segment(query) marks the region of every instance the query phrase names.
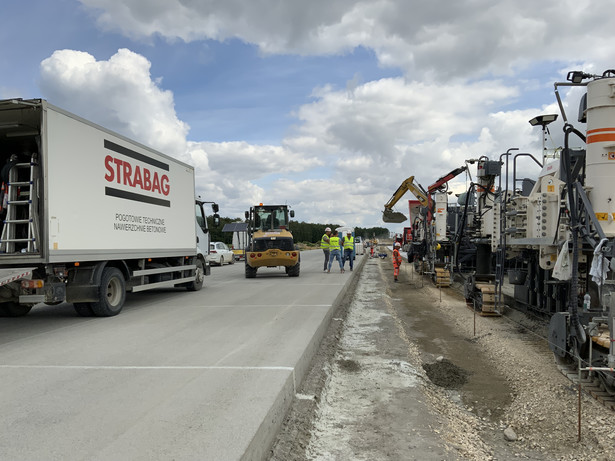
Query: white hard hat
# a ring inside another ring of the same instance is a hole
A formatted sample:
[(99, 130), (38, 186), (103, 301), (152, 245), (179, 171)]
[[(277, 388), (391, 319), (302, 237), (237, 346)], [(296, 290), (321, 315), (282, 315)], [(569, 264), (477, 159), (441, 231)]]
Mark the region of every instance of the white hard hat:
[(401, 246), (399, 242), (396, 242), (395, 245), (395, 247), (400, 247)]
[(330, 232), (331, 230), (331, 228), (327, 227), (325, 228), (325, 232)]

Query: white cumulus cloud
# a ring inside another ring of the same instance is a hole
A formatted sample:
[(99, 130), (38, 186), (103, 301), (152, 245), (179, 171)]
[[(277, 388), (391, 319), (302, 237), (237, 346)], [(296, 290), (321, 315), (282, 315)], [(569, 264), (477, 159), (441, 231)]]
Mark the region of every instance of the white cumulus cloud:
[(50, 102), (62, 103), (63, 108), (164, 152), (177, 157), (186, 151), (186, 138), (189, 128), (187, 124), (179, 120), (175, 112), (172, 91), (163, 90), (150, 74), (151, 63), (142, 56), (127, 49), (121, 49), (107, 60), (97, 60), (89, 53), (66, 49), (56, 51), (48, 58), (42, 61), (39, 86)]
[[(468, 78), (507, 74), (529, 66), (536, 61), (569, 62), (581, 58), (589, 62), (600, 62), (600, 69), (612, 64), (612, 52), (605, 37), (610, 37), (610, 23), (603, 18), (604, 9), (588, 0), (563, 0), (556, 2), (537, 2), (530, 0), (463, 0), (454, 2), (406, 0), (343, 0), (329, 1), (227, 0), (223, 2), (209, 0), (79, 0), (94, 11), (101, 27), (118, 31), (130, 37), (146, 39), (158, 35), (174, 40), (194, 41), (206, 39), (221, 40), (236, 38), (255, 45), (264, 53), (320, 55), (341, 54), (360, 46), (374, 50), (381, 65), (401, 68), (409, 75), (429, 76), (433, 79)], [(596, 46), (586, 47), (588, 41), (593, 41)]]
[[(378, 224), (379, 212), (403, 179), (412, 175), (425, 187), (447, 172), (465, 164), (465, 160), (485, 155), (496, 158), (510, 147), (539, 153), (539, 133), (526, 122), (543, 109), (554, 111), (555, 107), (505, 111), (500, 108), (522, 91), (496, 80), (467, 83), (429, 83), (398, 78), (389, 78), (363, 83), (353, 82), (352, 98), (346, 90), (326, 86), (314, 91), (313, 101), (298, 108), (295, 113), (296, 124), (290, 134), (277, 145), (256, 145), (241, 141), (230, 142), (186, 141), (188, 126), (177, 117), (172, 93), (162, 87), (160, 80), (150, 75), (150, 63), (142, 56), (128, 50), (120, 50), (107, 61), (97, 60), (89, 53), (61, 49), (41, 63), (41, 86), (51, 101), (86, 118), (143, 142), (195, 166), (198, 193), (206, 200), (214, 200), (224, 204), (223, 215), (240, 216), (250, 204), (262, 202), (288, 203), (294, 206), (300, 220), (369, 226)], [(462, 187), (465, 177), (456, 178), (456, 185)]]

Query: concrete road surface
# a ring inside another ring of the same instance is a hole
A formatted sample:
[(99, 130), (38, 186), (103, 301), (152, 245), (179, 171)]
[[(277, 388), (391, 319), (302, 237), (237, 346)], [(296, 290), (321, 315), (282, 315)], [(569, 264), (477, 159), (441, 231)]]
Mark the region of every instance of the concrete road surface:
[(353, 273), (322, 273), (322, 251), (303, 252), (300, 278), (288, 278), (282, 269), (261, 269), (256, 279), (245, 279), (243, 263), (213, 268), (203, 290), (193, 293), (181, 289), (131, 294), (120, 316), (109, 318), (78, 318), (70, 304), (34, 308), (29, 316), (15, 319), (0, 318), (0, 459), (15, 460), (186, 460), (221, 460), (262, 459), (266, 453), (333, 311), (332, 307), (343, 295)]

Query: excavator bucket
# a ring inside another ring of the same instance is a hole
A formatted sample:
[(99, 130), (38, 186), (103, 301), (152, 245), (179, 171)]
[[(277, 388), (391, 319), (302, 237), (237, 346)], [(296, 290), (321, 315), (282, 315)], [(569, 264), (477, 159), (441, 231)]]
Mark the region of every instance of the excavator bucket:
[(407, 220), (407, 218), (403, 213), (397, 212), (394, 211), (389, 209), (384, 209), (382, 218), (384, 222), (389, 223), (401, 223)]

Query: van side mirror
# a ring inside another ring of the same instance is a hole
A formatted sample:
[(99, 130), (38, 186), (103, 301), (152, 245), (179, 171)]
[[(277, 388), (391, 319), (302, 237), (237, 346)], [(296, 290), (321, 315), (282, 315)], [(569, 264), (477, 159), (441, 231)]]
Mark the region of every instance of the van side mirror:
[(218, 213), (219, 211), (219, 205), (217, 203), (213, 203), (212, 205), (212, 209), (214, 213)]
[(245, 211), (245, 219), (248, 220), (249, 220), (250, 215), (249, 211)]
[(290, 217), (293, 218), (294, 218), (295, 215), (294, 210), (290, 210)]
[(214, 227), (219, 227), (220, 223), (220, 218), (218, 214), (217, 213), (213, 215), (213, 223)]

